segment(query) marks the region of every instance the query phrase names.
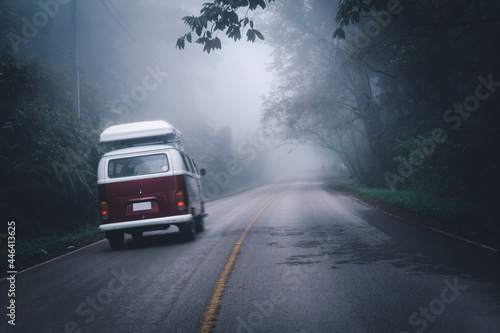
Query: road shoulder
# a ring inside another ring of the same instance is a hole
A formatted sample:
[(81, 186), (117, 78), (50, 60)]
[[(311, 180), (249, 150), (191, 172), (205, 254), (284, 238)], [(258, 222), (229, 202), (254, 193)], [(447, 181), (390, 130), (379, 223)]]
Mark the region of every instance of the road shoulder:
[(394, 216), (408, 223), (414, 223), (428, 227), (449, 235), (469, 241), (490, 248), (495, 249), (498, 254), (500, 254), (500, 234), (492, 230), (482, 230), (474, 227), (474, 221), (470, 221), (440, 220), (433, 218), (423, 217), (406, 211), (398, 207), (373, 199), (355, 191), (350, 191), (344, 187), (338, 186), (335, 182), (327, 181), (324, 185), (324, 189), (329, 192), (339, 192), (351, 197), (359, 201), (374, 207), (382, 211), (387, 214)]

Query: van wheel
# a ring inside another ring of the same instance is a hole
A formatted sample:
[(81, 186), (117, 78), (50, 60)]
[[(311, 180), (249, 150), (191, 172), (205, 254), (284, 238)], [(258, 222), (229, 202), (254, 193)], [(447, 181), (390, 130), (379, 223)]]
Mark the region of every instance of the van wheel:
[(131, 234), (133, 239), (135, 242), (139, 242), (143, 241), (144, 237), (143, 239), (143, 232), (134, 232)]
[(195, 223), (196, 231), (197, 233), (202, 232), (203, 232), (205, 228), (204, 221), (204, 216), (200, 214), (195, 219)]
[(196, 226), (194, 221), (190, 221), (179, 226), (180, 231), (184, 238), (188, 241), (194, 241), (196, 237)]
[(106, 235), (108, 239), (111, 249), (116, 250), (118, 250), (122, 248), (123, 246), (123, 241), (124, 235), (123, 233), (119, 233), (115, 232)]

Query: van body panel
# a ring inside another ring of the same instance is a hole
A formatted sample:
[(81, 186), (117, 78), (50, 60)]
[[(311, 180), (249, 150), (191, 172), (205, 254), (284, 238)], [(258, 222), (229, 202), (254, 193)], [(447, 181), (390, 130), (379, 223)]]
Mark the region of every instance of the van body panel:
[[(193, 159), (182, 151), (182, 134), (165, 122), (145, 122), (133, 124), (120, 125), (107, 129), (101, 135), (101, 143), (111, 143), (117, 149), (104, 154), (99, 163), (97, 173), (97, 180), (101, 213), (101, 224), (98, 229), (105, 231), (111, 246), (121, 244), (120, 234), (127, 233), (135, 234), (139, 232), (165, 229), (174, 224), (188, 234), (192, 225), (202, 223), (205, 216), (200, 174)], [(148, 143), (153, 135), (164, 135), (174, 134), (162, 143)]]
[[(109, 214), (109, 218), (102, 223), (110, 223), (127, 221), (173, 215), (179, 215), (176, 202), (175, 193), (175, 177), (174, 175), (160, 177), (102, 184), (98, 185), (100, 202), (107, 202)], [(134, 209), (134, 205), (141, 202), (150, 202), (152, 208), (148, 210)]]
[(185, 167), (182, 159), (181, 154), (178, 150), (171, 150), (171, 159), (174, 172), (178, 172), (184, 174), (189, 173), (189, 172)]
[(185, 215), (180, 215), (164, 217), (152, 219), (145, 220), (124, 222), (105, 224), (100, 226), (100, 230), (107, 232), (116, 230), (120, 230), (129, 231), (138, 230), (147, 226), (156, 226), (160, 227), (172, 224), (184, 223), (192, 221), (193, 218), (191, 214), (183, 214)]
[[(102, 220), (100, 230), (104, 231), (109, 229), (108, 225), (118, 223), (112, 230), (118, 229), (121, 222), (142, 221), (135, 225), (147, 227), (152, 219), (189, 214), (194, 218), (198, 215), (204, 214), (204, 209), (200, 176), (190, 170), (186, 170), (181, 154), (175, 147), (155, 146), (126, 148), (110, 152), (102, 157), (98, 167), (98, 182), (99, 202), (107, 202), (108, 217)], [(145, 157), (158, 154), (165, 154), (168, 160), (169, 168), (168, 172), (110, 178), (108, 171), (110, 161), (136, 157)], [(183, 193), (184, 201), (184, 209), (179, 211), (176, 195), (179, 191)]]

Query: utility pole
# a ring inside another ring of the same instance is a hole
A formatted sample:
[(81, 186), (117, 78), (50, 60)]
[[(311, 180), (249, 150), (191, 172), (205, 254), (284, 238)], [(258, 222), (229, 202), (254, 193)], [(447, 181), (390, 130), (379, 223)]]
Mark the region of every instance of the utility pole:
[(79, 125), (81, 121), (80, 106), (80, 97), (79, 74), (79, 55), (78, 36), (77, 13), (77, 0), (72, 0), (72, 40), (73, 62), (73, 73), (74, 77), (73, 82), (73, 101), (74, 111), (77, 117)]

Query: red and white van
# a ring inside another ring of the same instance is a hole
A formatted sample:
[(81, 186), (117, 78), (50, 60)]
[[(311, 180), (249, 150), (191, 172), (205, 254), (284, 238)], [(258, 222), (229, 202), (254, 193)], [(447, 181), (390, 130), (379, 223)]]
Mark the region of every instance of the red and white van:
[(125, 233), (131, 234), (134, 240), (141, 240), (145, 231), (163, 230), (173, 225), (177, 226), (182, 234), (189, 240), (194, 240), (197, 232), (204, 230), (204, 220), (205, 212), (200, 177), (206, 173), (204, 169), (198, 170), (194, 161), (182, 148), (183, 139), (181, 133), (165, 121), (149, 121), (112, 126), (101, 132), (100, 141), (112, 151), (103, 155), (98, 166), (98, 184), (101, 219), (100, 230), (105, 232), (111, 248), (118, 249), (122, 247)]

